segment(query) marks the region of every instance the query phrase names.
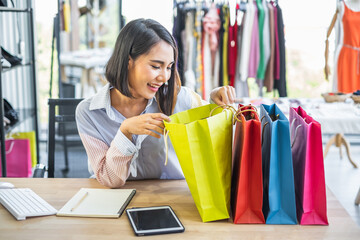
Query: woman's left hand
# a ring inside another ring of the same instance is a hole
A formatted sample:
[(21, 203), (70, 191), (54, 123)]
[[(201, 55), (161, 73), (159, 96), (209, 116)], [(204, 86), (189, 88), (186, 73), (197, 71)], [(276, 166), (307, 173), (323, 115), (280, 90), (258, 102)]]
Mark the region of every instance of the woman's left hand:
[(238, 98), (237, 100), (236, 97), (235, 88), (231, 86), (222, 86), (224, 87), (219, 87), (212, 90), (210, 94), (210, 97), (212, 101), (218, 105), (230, 105), (236, 102), (239, 102)]

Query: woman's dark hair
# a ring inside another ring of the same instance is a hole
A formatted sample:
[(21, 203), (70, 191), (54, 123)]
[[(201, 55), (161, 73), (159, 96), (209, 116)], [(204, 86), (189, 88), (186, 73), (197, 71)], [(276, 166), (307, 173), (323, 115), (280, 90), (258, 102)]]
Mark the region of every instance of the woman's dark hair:
[(171, 72), (171, 76), (167, 83), (162, 85), (156, 94), (156, 98), (161, 112), (167, 115), (171, 115), (175, 106), (177, 95), (181, 85), (179, 75), (176, 68), (177, 64), (178, 51), (176, 43), (174, 39), (167, 29), (155, 20), (147, 19), (137, 19), (129, 22), (121, 31), (117, 39), (113, 53), (106, 66), (105, 75), (110, 84), (124, 95), (128, 97), (133, 97), (130, 92), (128, 78), (128, 70), (129, 56), (135, 61), (140, 56), (149, 52), (153, 46), (162, 41), (164, 41), (171, 45), (174, 51), (174, 63)]

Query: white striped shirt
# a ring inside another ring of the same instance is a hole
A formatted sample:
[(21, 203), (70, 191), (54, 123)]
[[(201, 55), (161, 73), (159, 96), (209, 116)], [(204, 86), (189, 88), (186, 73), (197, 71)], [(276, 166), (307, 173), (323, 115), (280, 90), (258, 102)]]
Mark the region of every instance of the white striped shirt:
[[(76, 113), (76, 118), (78, 130), (82, 141), (87, 153), (89, 172), (94, 175), (100, 183), (111, 188), (115, 188), (123, 186), (128, 178), (131, 179), (183, 179), (184, 177), (179, 163), (170, 141), (169, 142), (169, 153), (168, 164), (164, 166), (165, 158), (165, 146), (163, 136), (159, 139), (146, 135), (134, 135), (131, 142), (119, 129), (121, 124), (126, 118), (119, 112), (111, 106), (110, 93), (111, 85), (108, 83), (94, 96), (84, 100), (77, 106)], [(177, 97), (177, 102), (174, 109), (174, 113), (186, 110), (206, 104), (207, 102), (201, 100), (200, 96), (187, 87), (182, 87)], [(145, 110), (140, 114), (160, 112), (155, 97), (149, 100)]]

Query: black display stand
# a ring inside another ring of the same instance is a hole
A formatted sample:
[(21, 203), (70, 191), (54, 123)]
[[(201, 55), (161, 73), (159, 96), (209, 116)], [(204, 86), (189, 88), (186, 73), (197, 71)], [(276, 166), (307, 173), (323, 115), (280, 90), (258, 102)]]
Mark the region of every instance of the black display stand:
[[(27, 42), (25, 42), (26, 47), (30, 49), (29, 54), (29, 58), (26, 62), (16, 66), (8, 68), (2, 68), (2, 65), (0, 63), (0, 118), (3, 122), (4, 114), (3, 91), (2, 85), (4, 80), (3, 73), (10, 71), (14, 71), (15, 69), (29, 67), (30, 69), (30, 80), (31, 87), (29, 88), (31, 99), (33, 100), (33, 104), (30, 108), (22, 109), (15, 109), (19, 114), (19, 121), (14, 125), (10, 127), (4, 127), (2, 122), (0, 126), (1, 150), (1, 155), (2, 177), (7, 177), (6, 163), (5, 135), (18, 126), (26, 120), (30, 118), (34, 121), (34, 129), (36, 136), (36, 151), (39, 153), (39, 146), (38, 142), (39, 136), (38, 127), (37, 104), (37, 97), (35, 56), (34, 37), (34, 18), (33, 13), (32, 4), (31, 0), (27, 0), (26, 8), (21, 9), (8, 6), (9, 7), (0, 7), (0, 13), (6, 12), (11, 13), (18, 14), (17, 17), (21, 14), (25, 14), (27, 18), (27, 22), (29, 23), (29, 28), (24, 31), (28, 35)], [(11, 81), (15, 81), (20, 80), (15, 78)], [(4, 32), (0, 34), (9, 34), (8, 32)], [(38, 155), (37, 163), (39, 163), (39, 154)], [(0, 48), (0, 56), (2, 54)]]

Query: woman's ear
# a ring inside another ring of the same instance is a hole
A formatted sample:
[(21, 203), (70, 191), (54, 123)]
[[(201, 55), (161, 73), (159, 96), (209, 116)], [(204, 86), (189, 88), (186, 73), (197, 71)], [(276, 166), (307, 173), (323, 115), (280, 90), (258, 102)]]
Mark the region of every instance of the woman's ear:
[(134, 62), (132, 58), (129, 56), (128, 69), (129, 69), (133, 66)]

